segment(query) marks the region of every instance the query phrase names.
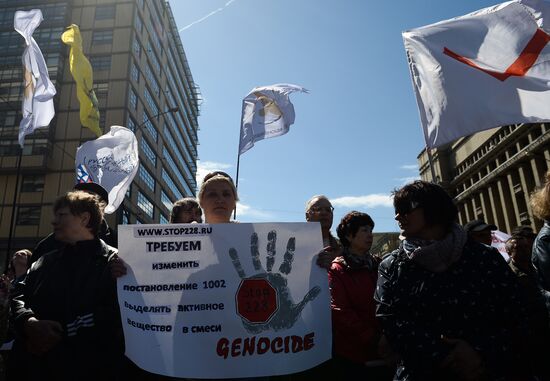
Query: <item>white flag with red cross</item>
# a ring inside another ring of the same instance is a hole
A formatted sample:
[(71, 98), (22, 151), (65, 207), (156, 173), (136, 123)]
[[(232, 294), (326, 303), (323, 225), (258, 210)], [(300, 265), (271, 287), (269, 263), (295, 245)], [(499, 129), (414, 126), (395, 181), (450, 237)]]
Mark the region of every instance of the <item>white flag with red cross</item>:
[(520, 0), (507, 2), (460, 17), (404, 32), (403, 37), (427, 146), (431, 148), (443, 145), (463, 136), (502, 125), (550, 121), (550, 24), (550, 2), (539, 0)]

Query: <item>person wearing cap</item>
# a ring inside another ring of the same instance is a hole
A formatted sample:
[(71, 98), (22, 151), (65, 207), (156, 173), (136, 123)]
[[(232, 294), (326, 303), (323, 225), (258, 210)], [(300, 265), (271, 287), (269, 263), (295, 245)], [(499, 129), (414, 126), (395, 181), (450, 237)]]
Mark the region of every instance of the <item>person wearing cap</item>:
[(510, 238), (506, 241), (505, 246), (506, 251), (510, 257), (509, 266), (517, 278), (523, 297), (523, 307), (525, 308), (526, 326), (528, 329), (525, 339), (526, 343), (525, 347), (529, 354), (529, 358), (535, 375), (541, 380), (547, 380), (550, 375), (550, 364), (547, 360), (550, 356), (550, 333), (549, 318), (544, 299), (538, 287), (536, 270), (531, 262), (531, 253), (534, 240), (536, 236), (531, 227), (527, 226), (518, 226), (513, 230)]
[[(54, 233), (51, 233), (39, 242), (34, 249), (28, 263), (28, 268), (41, 257), (48, 252), (62, 248), (64, 243), (55, 239)], [(99, 198), (102, 202), (103, 208), (108, 204), (109, 200), (107, 191), (100, 184), (94, 183), (76, 183), (73, 189), (82, 191), (99, 196)], [(98, 236), (108, 245), (116, 248), (118, 245), (117, 233), (109, 227), (105, 219), (103, 217), (99, 230)]]
[(497, 230), (497, 226), (490, 224), (485, 223), (485, 221), (477, 219), (467, 223), (464, 227), (469, 237), (473, 240), (490, 246), (492, 242), (492, 238), (491, 231)]

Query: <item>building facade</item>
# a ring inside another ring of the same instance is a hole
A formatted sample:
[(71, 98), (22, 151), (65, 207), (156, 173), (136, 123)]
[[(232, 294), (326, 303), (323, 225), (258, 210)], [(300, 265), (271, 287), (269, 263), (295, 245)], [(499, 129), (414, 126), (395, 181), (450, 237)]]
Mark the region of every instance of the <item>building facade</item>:
[[(75, 182), (74, 157), (78, 146), (96, 136), (80, 125), (76, 85), (69, 71), (69, 47), (61, 42), (60, 36), (68, 25), (76, 24), (80, 27), (84, 53), (90, 61), (94, 75), (94, 89), (99, 103), (101, 128), (105, 134), (112, 125), (123, 125), (134, 131), (139, 145), (140, 169), (116, 214), (107, 216), (108, 225), (132, 223), (167, 223), (172, 202), (183, 197), (196, 195), (197, 136), (200, 94), (194, 82), (169, 4), (163, 0), (96, 0), (44, 1), (7, 0), (0, 2), (0, 46), (4, 53), (0, 58), (0, 255), (5, 255), (11, 231), (11, 248), (33, 248), (37, 241), (51, 232), (52, 205), (57, 196), (71, 189)], [(58, 91), (54, 99), (56, 114), (48, 129), (40, 129), (26, 137), (17, 177), (20, 151), (17, 138), (23, 87), (21, 56), (24, 49), (24, 39), (12, 29), (15, 10), (26, 10), (40, 8), (45, 19), (33, 35), (45, 57), (51, 79)], [(12, 212), (16, 223), (10, 228)]]
[[(432, 151), (433, 163), (436, 179), (454, 198), (458, 206), (460, 223), (464, 224), (475, 219), (481, 219), (494, 224), (502, 231), (509, 233), (515, 227), (521, 225), (529, 225), (537, 231), (544, 223), (533, 216), (529, 203), (530, 196), (534, 190), (544, 184), (544, 176), (549, 167), (550, 159), (550, 124), (518, 124), (484, 131), (458, 140), (451, 144)], [(418, 157), (421, 178), (428, 181), (433, 181), (427, 151), (423, 150)]]

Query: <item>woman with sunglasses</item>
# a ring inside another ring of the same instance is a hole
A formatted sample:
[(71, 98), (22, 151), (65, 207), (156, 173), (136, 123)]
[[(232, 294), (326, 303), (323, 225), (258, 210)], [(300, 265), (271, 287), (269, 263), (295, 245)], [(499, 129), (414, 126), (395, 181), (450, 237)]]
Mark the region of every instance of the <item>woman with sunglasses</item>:
[(461, 226), (456, 223), (458, 211), (450, 196), (438, 185), (422, 181), (415, 181), (393, 192), (395, 216), (404, 238), (399, 248), (388, 256), (380, 265), (375, 299), (378, 304), (377, 317), (382, 324), (384, 334), (392, 348), (400, 357), (394, 380), (531, 380), (528, 360), (522, 358), (521, 338), (523, 330), (521, 298), (516, 280), (504, 260), (495, 249), (469, 239)]

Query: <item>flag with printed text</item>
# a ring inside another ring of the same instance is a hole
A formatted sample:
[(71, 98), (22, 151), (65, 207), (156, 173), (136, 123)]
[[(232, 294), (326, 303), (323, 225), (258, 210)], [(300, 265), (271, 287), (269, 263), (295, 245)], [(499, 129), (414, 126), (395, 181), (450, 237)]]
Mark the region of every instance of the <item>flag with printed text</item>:
[(290, 101), (289, 95), (294, 92), (308, 92), (305, 88), (290, 84), (277, 84), (269, 86), (255, 88), (247, 95), (243, 101), (243, 108), (240, 133), (239, 156), (251, 148), (252, 148), (257, 141), (282, 135), (288, 132), (295, 119), (295, 114), (293, 105)]
[(111, 214), (119, 207), (123, 200), (125, 195), (139, 168), (138, 145), (137, 140), (133, 132), (125, 127), (117, 126), (112, 126), (109, 132), (94, 140), (89, 141), (77, 148), (75, 163), (77, 182), (94, 182), (102, 186), (108, 193), (109, 203), (105, 209), (105, 214)]

